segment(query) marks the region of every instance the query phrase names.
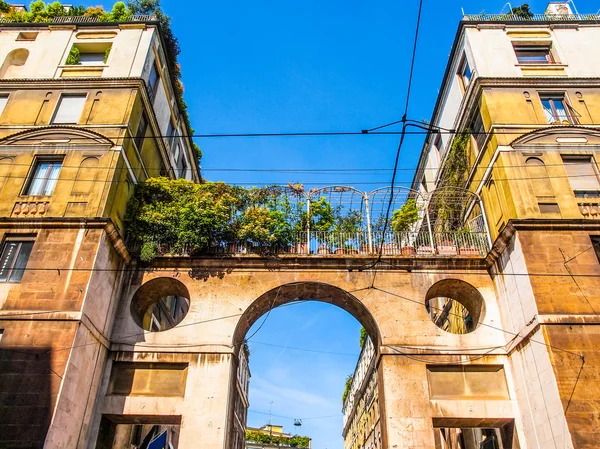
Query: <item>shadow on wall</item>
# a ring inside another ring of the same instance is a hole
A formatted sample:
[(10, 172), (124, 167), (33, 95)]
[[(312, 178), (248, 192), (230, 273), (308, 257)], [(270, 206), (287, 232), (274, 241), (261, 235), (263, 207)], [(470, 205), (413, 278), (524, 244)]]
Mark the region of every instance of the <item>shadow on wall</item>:
[(43, 448), (46, 436), (50, 423), (55, 402), (62, 379), (59, 374), (54, 372), (51, 365), (52, 355), (47, 347), (39, 347), (34, 349), (18, 348), (0, 348), (0, 447), (5, 449), (14, 448)]
[(24, 65), (28, 58), (29, 54), (29, 50), (23, 48), (19, 49), (16, 49), (10, 52), (6, 58), (0, 69), (0, 78), (17, 78), (21, 77), (20, 71), (20, 67)]

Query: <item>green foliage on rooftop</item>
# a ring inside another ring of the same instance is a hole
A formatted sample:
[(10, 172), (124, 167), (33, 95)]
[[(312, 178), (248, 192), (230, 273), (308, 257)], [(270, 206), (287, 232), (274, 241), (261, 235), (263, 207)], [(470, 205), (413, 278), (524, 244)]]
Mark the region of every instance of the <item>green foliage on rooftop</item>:
[(273, 445), (297, 448), (308, 448), (310, 444), (310, 437), (295, 435), (290, 437), (284, 436), (274, 436), (267, 433), (259, 432), (261, 431), (246, 430), (246, 441), (267, 445)]
[(522, 4), (522, 5), (515, 7), (514, 6), (511, 10), (511, 14), (518, 17), (525, 19), (529, 19), (533, 18), (534, 14), (533, 13), (530, 9), (528, 4)]
[(111, 11), (105, 11), (102, 6), (91, 6), (87, 8), (80, 6), (65, 8), (59, 1), (47, 4), (40, 0), (30, 3), (28, 11), (19, 11), (10, 7), (4, 0), (0, 0), (0, 12), (6, 21), (17, 23), (51, 23), (56, 17), (69, 16), (87, 16), (96, 17), (99, 22), (124, 22), (128, 20), (134, 15), (154, 15), (159, 23), (166, 47), (165, 52), (172, 77), (172, 82), (174, 93), (196, 156), (199, 161), (202, 157), (202, 151), (191, 138), (195, 132), (191, 125), (188, 112), (188, 107), (183, 97), (184, 90), (181, 78), (181, 68), (178, 62), (178, 57), (181, 51), (179, 43), (171, 28), (171, 18), (163, 12), (160, 6), (160, 0), (131, 0), (126, 3), (119, 1), (114, 4)]
[[(302, 203), (292, 204), (280, 187), (244, 188), (209, 182), (198, 184), (183, 179), (173, 180), (159, 176), (136, 185), (134, 196), (129, 201), (125, 222), (130, 243), (141, 246), (141, 260), (149, 261), (161, 252), (163, 248), (168, 248), (168, 252), (178, 254), (187, 253), (196, 254), (210, 252), (225, 243), (244, 243), (264, 252), (277, 248), (286, 248), (292, 244), (294, 235), (307, 219), (306, 214), (301, 211)], [(330, 204), (323, 197), (317, 203), (315, 224), (329, 219)]]
[(411, 226), (419, 220), (419, 210), (416, 203), (416, 200), (410, 199), (399, 209), (395, 210), (392, 216), (391, 223), (391, 229), (395, 232), (405, 232), (410, 230)]

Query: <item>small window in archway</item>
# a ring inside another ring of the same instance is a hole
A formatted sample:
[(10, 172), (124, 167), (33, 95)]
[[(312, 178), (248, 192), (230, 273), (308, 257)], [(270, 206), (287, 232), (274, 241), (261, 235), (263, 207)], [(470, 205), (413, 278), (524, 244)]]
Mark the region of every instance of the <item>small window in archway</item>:
[(445, 279), (434, 284), (427, 293), (425, 303), (426, 309), (432, 321), (441, 329), (447, 332), (458, 334), (466, 334), (474, 331), (483, 316), (485, 306), (483, 298), (477, 289), (466, 282), (455, 279)]
[(156, 278), (144, 284), (137, 290), (132, 299), (131, 308), (132, 317), (138, 326), (142, 327), (144, 330), (154, 332), (162, 331), (174, 328), (184, 319), (188, 312), (190, 304), (189, 293), (185, 285), (176, 279), (168, 278)]

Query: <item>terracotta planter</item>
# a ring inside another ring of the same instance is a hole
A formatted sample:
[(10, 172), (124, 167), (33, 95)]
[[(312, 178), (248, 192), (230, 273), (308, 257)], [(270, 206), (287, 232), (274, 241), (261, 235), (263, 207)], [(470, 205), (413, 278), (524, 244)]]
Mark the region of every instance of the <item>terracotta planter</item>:
[(477, 256), (481, 255), (481, 253), (479, 249), (475, 248), (462, 248), (459, 250), (459, 254), (462, 255), (473, 256)]
[(334, 253), (340, 255), (346, 254), (346, 249), (342, 248), (337, 248), (339, 249), (336, 249)]
[(368, 244), (362, 244), (360, 248), (360, 253), (363, 254), (368, 254), (370, 253), (370, 249)]
[(317, 254), (329, 254), (331, 253), (330, 248), (325, 245), (321, 245), (318, 249), (317, 247)]
[(384, 244), (382, 250), (382, 254), (385, 255), (396, 255), (400, 254), (400, 250), (397, 245), (392, 243), (393, 244)]
[(438, 254), (443, 255), (454, 255), (458, 254), (457, 248), (452, 242), (448, 241), (444, 241), (437, 245), (437, 250)]
[(430, 246), (421, 246), (417, 248), (417, 254), (420, 255), (430, 255), (434, 253), (434, 251), (432, 247)]
[(354, 255), (359, 254), (359, 251), (353, 248), (347, 250), (347, 254), (350, 254)]
[(308, 244), (306, 243), (298, 243), (294, 249), (297, 254), (307, 254), (309, 253), (308, 248)]
[(415, 255), (416, 251), (414, 247), (412, 246), (403, 246), (401, 249), (401, 255)]

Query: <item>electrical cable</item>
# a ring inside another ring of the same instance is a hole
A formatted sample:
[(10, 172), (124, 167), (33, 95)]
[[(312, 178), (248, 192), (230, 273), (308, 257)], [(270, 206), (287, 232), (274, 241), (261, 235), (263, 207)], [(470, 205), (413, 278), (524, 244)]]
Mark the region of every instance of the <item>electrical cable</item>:
[[(382, 234), (385, 235), (389, 221), (389, 217), (394, 197), (394, 188), (398, 165), (402, 147), (405, 139), (407, 128), (409, 126), (420, 127), (412, 123), (407, 123), (407, 119), (410, 102), (410, 97), (412, 85), (418, 40), (423, 0), (419, 0), (419, 4), (411, 59), (404, 112), (400, 121), (403, 124), (399, 143), (396, 154), (390, 189), (390, 196), (384, 222), (383, 230)], [(383, 252), (384, 242), (382, 238), (379, 249), (377, 260), (368, 268), (375, 268), (373, 275), (372, 286), (374, 285), (377, 273), (377, 266), (381, 260)]]
[(347, 356), (354, 357), (358, 358), (360, 354), (345, 353), (330, 351), (326, 351), (313, 349), (293, 347), (282, 345), (273, 344), (269, 343), (256, 341), (252, 341), (253, 344), (257, 344), (261, 345), (274, 347), (292, 350), (304, 352), (317, 353), (332, 355)]

